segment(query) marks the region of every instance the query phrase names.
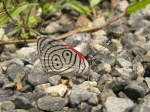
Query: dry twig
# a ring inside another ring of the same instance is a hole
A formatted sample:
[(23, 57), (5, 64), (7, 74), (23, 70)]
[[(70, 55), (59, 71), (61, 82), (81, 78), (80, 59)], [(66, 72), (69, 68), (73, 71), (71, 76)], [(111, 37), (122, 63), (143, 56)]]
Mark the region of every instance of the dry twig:
[[(102, 25), (95, 27), (83, 28), (79, 28), (68, 32), (57, 37), (55, 38), (57, 39), (59, 39), (57, 40), (65, 38), (73, 34), (78, 33), (88, 32), (91, 31), (101, 29), (108, 25), (117, 20), (125, 15), (125, 12), (124, 12), (122, 13), (121, 13), (106, 21), (106, 25), (104, 26), (100, 26)], [(16, 40), (6, 41), (0, 42), (0, 45), (10, 44), (23, 43), (32, 43), (37, 41), (37, 39), (30, 39), (26, 40)]]

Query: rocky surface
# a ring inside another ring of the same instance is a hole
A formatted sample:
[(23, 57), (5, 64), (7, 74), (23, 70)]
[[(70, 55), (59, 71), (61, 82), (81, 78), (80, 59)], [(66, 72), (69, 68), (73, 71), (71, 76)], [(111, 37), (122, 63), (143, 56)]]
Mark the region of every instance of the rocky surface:
[[(42, 69), (38, 56), (36, 48), (36, 44), (29, 44), (21, 49), (17, 48), (14, 44), (10, 45), (5, 45), (0, 54), (0, 110), (8, 112), (49, 112), (53, 111), (62, 112), (132, 112), (149, 112), (150, 108), (150, 59), (150, 21), (146, 18), (150, 18), (150, 5), (143, 9), (131, 14), (129, 18), (123, 17), (107, 26), (104, 30), (99, 30), (92, 33), (83, 33), (73, 34), (63, 41), (71, 45), (85, 56), (91, 66), (91, 70), (82, 76), (75, 76), (67, 79), (58, 75), (46, 74)], [(42, 31), (50, 35), (47, 37), (52, 37), (54, 33), (66, 32), (76, 27), (72, 21), (66, 20), (67, 16), (65, 14), (64, 16), (57, 18), (57, 16), (51, 20), (57, 20), (56, 22), (49, 22), (44, 31)], [(119, 3), (117, 10), (122, 11), (130, 4), (125, 0)], [(77, 16), (80, 15), (65, 4), (63, 6), (63, 11), (70, 11), (73, 16)], [(99, 18), (91, 24), (97, 25), (98, 23), (105, 24), (104, 18)], [(0, 34), (2, 34), (5, 38), (7, 40), (3, 30), (1, 30)], [(105, 2), (104, 7), (106, 9), (107, 3)], [(111, 40), (109, 34), (113, 35)], [(111, 43), (107, 43), (109, 39)], [(66, 24), (63, 21), (66, 21)]]

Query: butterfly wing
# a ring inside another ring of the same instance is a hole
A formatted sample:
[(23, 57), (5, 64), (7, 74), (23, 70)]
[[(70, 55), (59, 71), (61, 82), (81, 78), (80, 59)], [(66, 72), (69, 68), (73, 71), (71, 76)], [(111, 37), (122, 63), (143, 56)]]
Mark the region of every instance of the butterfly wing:
[(62, 75), (79, 74), (83, 74), (88, 71), (89, 65), (85, 58), (77, 51), (69, 45), (65, 43), (60, 40), (55, 40), (51, 38), (39, 38), (37, 43), (37, 47), (39, 56), (43, 70), (47, 73), (55, 75), (59, 74)]

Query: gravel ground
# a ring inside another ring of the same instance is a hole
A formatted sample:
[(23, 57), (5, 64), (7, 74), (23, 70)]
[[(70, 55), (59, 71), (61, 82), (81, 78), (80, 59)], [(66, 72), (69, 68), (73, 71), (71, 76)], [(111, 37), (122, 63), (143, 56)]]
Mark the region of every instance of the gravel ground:
[[(80, 33), (72, 35), (65, 39), (64, 42), (69, 44), (82, 53), (85, 58), (91, 62), (91, 69), (88, 73), (81, 76), (72, 77), (67, 79), (58, 75), (51, 76), (51, 74), (47, 74), (43, 72), (37, 53), (36, 43), (29, 44), (25, 47), (19, 49), (13, 44), (9, 45), (5, 45), (1, 54), (0, 59), (0, 110), (3, 112), (49, 112), (53, 111), (58, 112), (132, 112), (150, 112), (150, 39), (150, 4), (147, 7), (132, 14), (131, 14), (129, 18), (123, 17), (107, 26), (105, 30), (100, 30), (90, 34), (88, 33)], [(72, 24), (69, 26), (64, 26), (59, 24), (62, 19), (58, 22), (52, 22), (45, 28), (45, 32), (49, 32), (51, 34), (61, 30), (66, 31), (67, 29), (71, 29)], [(99, 18), (92, 23), (103, 23), (102, 18)], [(4, 32), (1, 28), (1, 34)], [(46, 37), (53, 37), (50, 35)], [(90, 59), (89, 53), (92, 57)]]

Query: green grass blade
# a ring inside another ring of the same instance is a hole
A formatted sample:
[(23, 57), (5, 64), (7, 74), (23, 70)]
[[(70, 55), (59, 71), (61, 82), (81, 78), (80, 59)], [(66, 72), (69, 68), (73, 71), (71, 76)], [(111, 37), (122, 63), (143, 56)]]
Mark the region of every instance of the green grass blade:
[(145, 0), (138, 2), (131, 5), (126, 8), (126, 13), (129, 14), (141, 9), (142, 7), (143, 9), (146, 5), (150, 4), (150, 0)]
[(85, 15), (89, 15), (89, 10), (87, 8), (76, 3), (71, 0), (68, 0), (69, 5), (80, 13)]

